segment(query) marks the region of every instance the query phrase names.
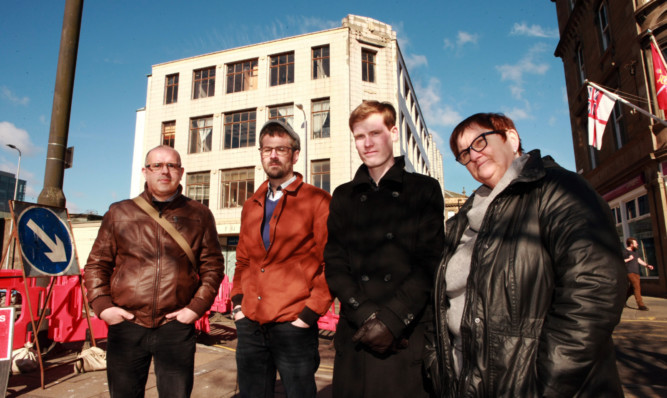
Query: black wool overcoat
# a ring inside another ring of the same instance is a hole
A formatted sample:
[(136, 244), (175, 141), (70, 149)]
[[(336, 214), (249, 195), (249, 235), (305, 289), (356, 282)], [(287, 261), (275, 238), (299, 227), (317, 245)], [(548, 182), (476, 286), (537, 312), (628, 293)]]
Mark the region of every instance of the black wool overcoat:
[[(333, 397), (418, 397), (427, 395), (422, 366), (424, 352), (426, 328), (431, 326), (433, 318), (430, 302), (435, 269), (442, 254), (444, 242), (444, 202), (440, 184), (431, 177), (406, 171), (403, 157), (397, 157), (393, 166), (381, 179), (378, 185), (373, 182), (365, 165), (361, 166), (352, 181), (337, 188), (332, 197), (328, 222), (328, 242), (325, 249), (325, 275), (331, 292), (341, 302), (341, 314), (334, 340), (336, 355), (334, 363)], [(352, 336), (372, 313), (389, 328), (397, 341), (407, 342), (407, 346), (382, 355), (375, 353), (363, 345), (352, 343)]]

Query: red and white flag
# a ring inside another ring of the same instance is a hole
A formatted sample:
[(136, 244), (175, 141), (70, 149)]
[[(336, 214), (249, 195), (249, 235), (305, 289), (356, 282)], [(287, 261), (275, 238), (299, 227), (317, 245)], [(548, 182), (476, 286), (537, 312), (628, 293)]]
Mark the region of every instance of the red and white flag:
[(589, 144), (599, 150), (602, 144), (602, 137), (610, 114), (616, 101), (590, 85), (588, 88), (589, 97), (588, 116), (588, 126)]
[(656, 87), (655, 87), (658, 103), (659, 109), (667, 110), (667, 68), (664, 63), (658, 49), (656, 49), (655, 45), (651, 43), (652, 56), (654, 73), (655, 83)]

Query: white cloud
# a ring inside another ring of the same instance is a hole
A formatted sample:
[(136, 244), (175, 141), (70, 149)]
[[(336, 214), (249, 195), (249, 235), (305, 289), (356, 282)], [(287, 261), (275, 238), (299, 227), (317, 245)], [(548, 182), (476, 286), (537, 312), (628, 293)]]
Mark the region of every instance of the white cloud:
[(431, 78), (425, 87), (418, 83), (415, 88), (420, 106), (429, 125), (436, 126), (443, 126), (447, 127), (454, 126), (463, 119), (458, 111), (454, 109), (449, 105), (442, 104), (439, 92), (441, 84), (437, 78)]
[(455, 42), (448, 38), (444, 38), (444, 49), (454, 49), (458, 50), (462, 49), (465, 45), (470, 44), (478, 44), (479, 34), (473, 34), (462, 31), (458, 31), (457, 36)]
[(477, 43), (479, 35), (477, 34), (473, 34), (461, 31), (459, 31), (457, 37), (457, 45), (460, 47), (468, 43), (478, 44)]
[(529, 107), (528, 105), (527, 109), (523, 109), (519, 108), (516, 107), (504, 113), (508, 116), (514, 121), (530, 119), (532, 118)]
[(12, 144), (19, 148), (23, 156), (30, 156), (38, 151), (38, 147), (34, 146), (31, 141), (28, 133), (26, 130), (18, 128), (12, 123), (5, 121), (0, 121), (0, 142), (3, 143), (2, 148), (6, 151), (10, 151), (15, 152), (15, 150), (7, 147), (6, 144)]
[(547, 63), (536, 60), (538, 54), (544, 52), (546, 47), (542, 45), (537, 45), (527, 51), (529, 52), (515, 64), (496, 65), (496, 69), (501, 75), (501, 81), (509, 80), (513, 83), (510, 87), (510, 90), (513, 97), (517, 99), (522, 99), (524, 80), (524, 75), (528, 74), (533, 75), (545, 75), (549, 68)]
[(0, 94), (2, 97), (15, 104), (26, 106), (29, 104), (30, 99), (27, 97), (20, 97), (13, 93), (10, 89), (5, 86), (0, 86)]
[(413, 54), (408, 54), (404, 59), (408, 70), (412, 70), (420, 66), (426, 66), (428, 65), (428, 61), (427, 57), (423, 55)]
[(559, 33), (557, 29), (547, 29), (542, 27), (538, 25), (533, 25), (529, 26), (524, 22), (520, 23), (515, 23), (509, 35), (517, 35), (533, 37), (546, 38), (559, 38)]

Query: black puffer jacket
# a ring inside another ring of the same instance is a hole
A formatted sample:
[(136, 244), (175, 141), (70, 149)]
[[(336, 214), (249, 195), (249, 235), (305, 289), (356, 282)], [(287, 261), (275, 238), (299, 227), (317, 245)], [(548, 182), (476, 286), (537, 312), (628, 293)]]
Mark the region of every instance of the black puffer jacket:
[(626, 281), (620, 242), (612, 222), (608, 206), (581, 177), (560, 167), (549, 157), (541, 158), (538, 150), (531, 152), (522, 172), (488, 207), (473, 250), (461, 328), (464, 360), (458, 381), (454, 373), (447, 319), (448, 300), (445, 291), (445, 269), (467, 226), (467, 213), (472, 205), (472, 196), (457, 215), (448, 221), (444, 257), (436, 278), (435, 299), (440, 393), (441, 397), (599, 397), (622, 396), (611, 335), (622, 311)]

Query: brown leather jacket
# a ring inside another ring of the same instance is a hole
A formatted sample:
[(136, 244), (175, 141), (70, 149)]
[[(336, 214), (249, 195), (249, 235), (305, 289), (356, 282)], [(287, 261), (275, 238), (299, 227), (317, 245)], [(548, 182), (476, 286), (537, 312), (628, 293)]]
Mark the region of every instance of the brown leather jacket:
[[(207, 207), (180, 194), (181, 188), (179, 185), (179, 195), (161, 211), (161, 215), (172, 223), (190, 245), (198, 264), (194, 267), (183, 250), (161, 226), (130, 199), (112, 204), (105, 215), (86, 265), (84, 278), (88, 299), (97, 315), (111, 306), (118, 306), (134, 314), (133, 322), (145, 327), (154, 328), (167, 323), (166, 314), (186, 307), (201, 316), (208, 310), (214, 301), (223, 276), (224, 264), (213, 215)], [(142, 195), (151, 204), (151, 197), (146, 191)]]

